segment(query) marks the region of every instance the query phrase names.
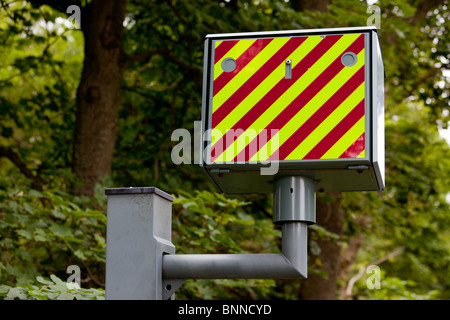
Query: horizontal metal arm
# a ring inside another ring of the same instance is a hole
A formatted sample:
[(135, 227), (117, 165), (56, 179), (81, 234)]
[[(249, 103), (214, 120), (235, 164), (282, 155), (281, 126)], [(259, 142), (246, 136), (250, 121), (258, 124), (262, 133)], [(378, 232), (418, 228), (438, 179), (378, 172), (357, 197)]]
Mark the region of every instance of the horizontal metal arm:
[(194, 254), (190, 255), (165, 255), (163, 259), (163, 279), (267, 279), (285, 279), (303, 277), (290, 263), (282, 254)]
[(162, 263), (162, 271), (163, 279), (286, 279), (307, 278), (307, 224), (304, 222), (289, 222), (282, 225), (282, 254), (188, 254), (164, 255)]

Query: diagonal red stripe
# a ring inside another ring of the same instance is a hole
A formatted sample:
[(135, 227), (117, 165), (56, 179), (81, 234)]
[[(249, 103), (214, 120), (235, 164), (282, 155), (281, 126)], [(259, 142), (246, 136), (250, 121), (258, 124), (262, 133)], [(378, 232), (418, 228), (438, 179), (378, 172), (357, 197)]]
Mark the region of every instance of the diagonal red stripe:
[(215, 48), (214, 55), (214, 64), (215, 64), (235, 45), (240, 41), (238, 40), (226, 40), (228, 41), (223, 41)]
[[(353, 125), (359, 121), (364, 114), (364, 98), (362, 101), (335, 127), (302, 159), (319, 159), (340, 139)], [(359, 154), (362, 150), (358, 154)]]
[(238, 105), (268, 76), (296, 49), (306, 40), (306, 37), (293, 37), (279, 50), (258, 70), (240, 87), (212, 114), (212, 127), (214, 128)]
[(236, 68), (231, 72), (223, 72), (213, 83), (213, 97), (240, 71), (257, 55), (274, 39), (272, 38), (266, 38), (264, 39), (259, 39), (254, 42), (243, 54), (236, 59)]
[[(343, 36), (341, 35), (334, 35), (332, 36), (328, 36), (309, 52), (298, 65), (293, 68), (292, 73), (292, 79), (286, 79), (283, 78), (263, 97), (232, 127), (235, 129), (241, 129), (245, 130), (258, 118), (287, 90), (327, 51)], [(230, 137), (228, 133), (216, 143), (222, 143), (221, 148), (225, 149), (234, 142), (232, 138), (234, 134)], [(221, 154), (217, 154), (216, 157), (220, 155)], [(264, 79), (260, 79), (261, 82)]]
[[(265, 128), (269, 130), (274, 129), (279, 130), (296, 114), (321, 90), (342, 70), (344, 66), (341, 61), (341, 54), (332, 63), (298, 96)], [(253, 157), (255, 153), (251, 150), (257, 150), (263, 147), (257, 137), (247, 145), (245, 149), (235, 159), (239, 158), (240, 159), (245, 158), (247, 161)], [(364, 36), (361, 35), (347, 48), (343, 52), (351, 51), (357, 54), (364, 48)], [(337, 104), (336, 107), (340, 104), (338, 101), (332, 101), (336, 98), (344, 99), (345, 101), (346, 96), (339, 96), (343, 93), (342, 89), (339, 95), (335, 95), (328, 100), (330, 100)], [(283, 158), (284, 153), (280, 150), (279, 156)], [(364, 71), (362, 71), (362, 80), (364, 77)], [(355, 90), (347, 86), (348, 90)], [(257, 142), (259, 147), (254, 146)], [(312, 127), (308, 129), (316, 129)], [(286, 148), (284, 146), (282, 150)]]
[(365, 133), (363, 133), (346, 151), (338, 158), (355, 158), (364, 150), (365, 146)]

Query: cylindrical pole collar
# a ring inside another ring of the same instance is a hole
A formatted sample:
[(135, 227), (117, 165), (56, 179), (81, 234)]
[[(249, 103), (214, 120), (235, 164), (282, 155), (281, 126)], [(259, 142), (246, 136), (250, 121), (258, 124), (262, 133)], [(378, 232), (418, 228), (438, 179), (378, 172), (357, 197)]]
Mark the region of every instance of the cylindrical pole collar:
[(300, 176), (288, 176), (276, 179), (274, 183), (274, 214), (273, 219), (274, 223), (280, 223), (292, 221), (302, 221), (313, 225), (316, 221), (316, 199), (315, 184), (311, 179)]

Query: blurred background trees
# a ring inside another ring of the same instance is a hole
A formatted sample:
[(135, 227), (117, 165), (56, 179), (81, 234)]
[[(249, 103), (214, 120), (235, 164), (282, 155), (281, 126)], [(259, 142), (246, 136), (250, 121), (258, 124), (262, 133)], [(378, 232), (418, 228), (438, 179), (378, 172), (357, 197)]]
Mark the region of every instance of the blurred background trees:
[[(318, 224), (310, 228), (309, 258), (310, 278), (302, 281), (241, 280), (187, 281), (179, 290), (176, 298), (205, 299), (223, 298), (268, 299), (448, 299), (450, 294), (450, 199), (450, 147), (439, 135), (438, 129), (446, 128), (450, 119), (449, 98), (449, 1), (402, 0), (369, 2), (363, 1), (250, 0), (208, 1), (147, 1), (143, 0), (83, 1), (0, 1), (0, 275), (0, 296), (7, 296), (13, 286), (37, 284), (36, 277), (54, 274), (66, 280), (68, 265), (79, 265), (82, 272), (82, 287), (102, 288), (104, 284), (106, 206), (104, 187), (155, 186), (176, 196), (173, 214), (174, 243), (178, 252), (277, 252), (281, 233), (272, 223), (272, 195), (218, 195), (198, 165), (174, 165), (171, 160), (171, 133), (179, 127), (193, 131), (194, 121), (201, 119), (201, 100), (204, 36), (211, 33), (363, 26), (374, 13), (372, 3), (380, 9), (380, 38), (386, 74), (386, 190), (382, 192), (318, 194)], [(367, 288), (367, 266), (378, 263), (381, 271), (381, 289)], [(76, 4), (82, 9), (80, 25), (68, 20), (67, 7)]]

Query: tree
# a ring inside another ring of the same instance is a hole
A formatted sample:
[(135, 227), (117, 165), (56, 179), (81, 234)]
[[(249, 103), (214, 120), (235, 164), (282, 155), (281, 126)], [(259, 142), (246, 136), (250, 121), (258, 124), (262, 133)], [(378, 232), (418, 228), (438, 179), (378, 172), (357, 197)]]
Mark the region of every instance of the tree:
[[(95, 186), (102, 177), (111, 173), (112, 161), (117, 131), (117, 118), (121, 97), (121, 83), (124, 71), (129, 63), (123, 49), (123, 23), (125, 16), (127, 1), (94, 1), (85, 2), (82, 8), (82, 18), (81, 29), (84, 36), (84, 63), (80, 82), (77, 90), (76, 103), (76, 119), (73, 148), (72, 168), (74, 173), (80, 182), (75, 184), (74, 189), (75, 194), (93, 195)], [(39, 1), (28, 1), (35, 6), (48, 5), (65, 14), (69, 6), (75, 3), (71, 1)], [(74, 5), (81, 6), (81, 2), (77, 1)]]
[[(33, 207), (41, 215), (68, 207), (79, 216), (88, 205), (102, 210), (102, 204), (67, 196), (67, 201), (57, 202), (53, 192), (64, 191), (95, 195), (95, 185), (106, 173), (111, 175), (97, 190), (106, 185), (128, 186), (153, 185), (178, 195), (181, 190), (215, 190), (197, 166), (175, 166), (170, 160), (171, 134), (175, 128), (193, 129), (193, 121), (200, 119), (204, 35), (210, 33), (352, 26), (365, 25), (370, 14), (364, 1), (218, 1), (110, 1), (70, 1), (82, 8), (81, 31), (65, 26), (56, 19), (66, 16), (68, 1), (30, 1), (25, 2), (1, 1), (0, 66), (0, 188), (4, 205), (1, 210), (14, 220), (6, 220), (0, 212), (0, 222), (8, 226), (8, 235), (0, 239), (3, 252), (13, 252), (17, 275), (30, 255), (19, 246), (24, 243), (37, 250), (45, 250), (34, 242), (35, 229), (25, 231), (26, 224), (17, 225), (15, 219), (23, 219)], [(379, 31), (386, 70), (387, 188), (385, 192), (318, 194), (317, 225), (310, 228), (310, 277), (307, 281), (249, 283), (248, 288), (233, 281), (229, 289), (218, 281), (213, 292), (207, 290), (205, 283), (193, 284), (184, 291), (185, 297), (198, 294), (197, 288), (203, 288), (204, 297), (230, 297), (253, 298), (369, 298), (378, 296), (358, 282), (354, 283), (350, 295), (345, 294), (351, 280), (361, 268), (381, 259), (382, 277), (392, 284), (401, 283), (409, 297), (413, 289), (430, 298), (433, 287), (443, 295), (450, 289), (446, 279), (448, 248), (448, 204), (444, 199), (448, 189), (448, 146), (438, 139), (436, 124), (445, 126), (449, 120), (448, 103), (448, 79), (442, 75), (448, 66), (448, 2), (398, 0), (392, 3), (376, 2), (381, 9), (381, 27)], [(200, 247), (191, 248), (189, 243), (179, 241), (180, 250), (233, 252), (259, 250), (274, 251), (279, 240), (277, 230), (266, 239), (263, 235), (271, 226), (271, 196), (245, 195), (238, 198), (253, 205), (235, 208), (218, 196), (201, 193), (188, 195), (177, 204), (174, 221), (179, 233), (212, 234), (209, 225), (217, 226), (214, 236), (203, 238)], [(68, 259), (68, 250), (59, 255), (63, 261), (42, 260), (42, 272), (59, 269)], [(250, 220), (257, 236), (253, 243), (241, 237), (250, 233), (238, 231), (237, 225), (246, 225)], [(26, 188), (31, 184), (34, 189), (49, 193), (41, 199)], [(383, 258), (403, 247), (393, 263)], [(66, 226), (69, 220), (50, 216), (50, 225), (56, 221)], [(100, 270), (95, 261), (84, 259), (90, 270)], [(386, 297), (394, 297), (393, 290), (384, 288), (382, 292)], [(227, 241), (225, 234), (239, 239), (239, 243)], [(244, 220), (233, 220), (231, 209)], [(100, 244), (101, 239), (90, 234), (89, 239)], [(49, 232), (62, 240), (68, 235)], [(37, 259), (42, 256), (40, 251), (30, 254)], [(54, 248), (65, 248), (63, 241)], [(101, 270), (94, 277), (101, 280)], [(193, 228), (183, 228), (189, 222)], [(52, 251), (51, 242), (45, 244)], [(209, 214), (201, 217), (202, 210)]]
[[(398, 58), (398, 48), (405, 47), (406, 56), (400, 63), (398, 60), (395, 67), (410, 70), (409, 61), (413, 60), (408, 55), (409, 51), (406, 46), (416, 46), (417, 38), (425, 36), (419, 29), (421, 25), (425, 24), (427, 13), (442, 5), (441, 1), (418, 1), (415, 8), (410, 4), (405, 2), (389, 5), (377, 3), (385, 13), (381, 33), (382, 49), (387, 74), (392, 74), (390, 56), (391, 52), (385, 54), (387, 47), (383, 39), (388, 39), (391, 45), (396, 44), (390, 49), (395, 51)], [(308, 299), (335, 299), (337, 295), (337, 281), (339, 276), (346, 278), (347, 266), (352, 265), (357, 255), (358, 249), (362, 244), (362, 238), (353, 237), (341, 255), (341, 248), (335, 243), (328, 241), (318, 242), (321, 249), (318, 259), (323, 267), (319, 268), (327, 273), (327, 277), (313, 275), (307, 280), (302, 282), (300, 289), (300, 297)], [(345, 213), (346, 209), (341, 204), (344, 195), (334, 194), (329, 198), (319, 197), (317, 204), (317, 223), (329, 231), (336, 233), (342, 240), (345, 230), (345, 220), (349, 219)], [(351, 13), (362, 9), (352, 8), (348, 5), (344, 5), (340, 8), (328, 5), (328, 3), (311, 1), (294, 1), (293, 5), (296, 10), (303, 10), (338, 13), (343, 7)], [(395, 79), (389, 78), (387, 90), (387, 101), (393, 101), (390, 99), (397, 99), (401, 101), (404, 97), (399, 97), (390, 90), (390, 83), (394, 83)], [(418, 84), (417, 79), (408, 79), (409, 71), (400, 72), (393, 77), (397, 77), (408, 83), (414, 82), (414, 86)], [(442, 110), (448, 110), (448, 106), (444, 103), (436, 103), (434, 113), (440, 119), (443, 115)], [(433, 72), (432, 78), (427, 81), (428, 85), (435, 88), (435, 83), (442, 79), (442, 74)], [(356, 222), (360, 228), (367, 228), (367, 218), (361, 217)], [(401, 29), (414, 29), (411, 25), (415, 25), (416, 31), (410, 31), (410, 37), (407, 38)], [(445, 13), (447, 8), (444, 4), (440, 9)], [(400, 35), (401, 40), (394, 36), (394, 32)], [(310, 254), (310, 260), (314, 260), (315, 256)], [(391, 142), (387, 137), (387, 143), (388, 148)], [(391, 111), (387, 103), (387, 113)], [(327, 14), (318, 15), (329, 18)], [(402, 10), (406, 11), (401, 14), (397, 12)], [(394, 15), (391, 11), (397, 11)], [(443, 96), (440, 93), (437, 97)], [(427, 72), (427, 76), (432, 75)], [(402, 18), (397, 19), (398, 15)]]
[(111, 173), (112, 161), (117, 131), (118, 112), (121, 101), (121, 85), (123, 74), (128, 62), (123, 50), (123, 24), (127, 2), (122, 0), (106, 1), (92, 0), (83, 9), (83, 16), (82, 29), (85, 41), (83, 70), (81, 80), (77, 90), (77, 107), (73, 157), (73, 172), (82, 181), (81, 185), (76, 185), (74, 192), (78, 194), (93, 195), (95, 186), (101, 178)]

